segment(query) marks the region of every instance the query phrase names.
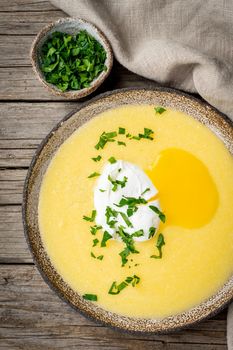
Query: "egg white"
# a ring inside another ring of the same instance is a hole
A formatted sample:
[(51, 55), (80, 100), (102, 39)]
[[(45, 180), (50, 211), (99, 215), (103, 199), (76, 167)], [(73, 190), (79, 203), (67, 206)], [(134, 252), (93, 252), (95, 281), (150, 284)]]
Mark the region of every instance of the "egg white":
[[(121, 160), (119, 160), (113, 164), (107, 163), (103, 168), (100, 176), (94, 189), (94, 206), (97, 212), (96, 219), (96, 224), (102, 226), (103, 230), (106, 230), (115, 239), (120, 239), (116, 233), (119, 227), (120, 226), (124, 226), (127, 233), (132, 234), (136, 231), (143, 230), (144, 234), (139, 237), (134, 237), (134, 241), (145, 241), (149, 239), (149, 231), (151, 227), (158, 228), (160, 220), (157, 214), (153, 210), (148, 207), (152, 205), (160, 209), (159, 200), (154, 200), (150, 201), (158, 192), (154, 185), (144, 171), (134, 164)], [(119, 214), (114, 228), (111, 228), (107, 223), (105, 214), (107, 206), (113, 209), (127, 214), (127, 206), (120, 207), (120, 208), (115, 205), (119, 203), (123, 196), (137, 198), (141, 197), (148, 201), (148, 203), (139, 205), (137, 210), (129, 219), (133, 226), (134, 227), (128, 227), (122, 217)], [(108, 179), (109, 175), (114, 180), (118, 180), (122, 181), (126, 176), (127, 180), (125, 187), (118, 186), (116, 191), (112, 191), (113, 185)], [(150, 189), (144, 193), (143, 193), (146, 189)]]

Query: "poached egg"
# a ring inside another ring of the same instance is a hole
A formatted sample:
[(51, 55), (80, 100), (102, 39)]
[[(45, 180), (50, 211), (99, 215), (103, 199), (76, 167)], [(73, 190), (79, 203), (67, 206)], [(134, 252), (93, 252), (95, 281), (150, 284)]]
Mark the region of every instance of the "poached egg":
[[(131, 235), (138, 231), (142, 232), (139, 237), (134, 237), (134, 241), (145, 241), (151, 238), (150, 231), (151, 228), (157, 229), (159, 225), (160, 221), (158, 214), (151, 209), (150, 206), (160, 208), (159, 201), (154, 198), (158, 192), (153, 183), (142, 169), (136, 165), (126, 161), (119, 160), (112, 164), (107, 163), (103, 168), (100, 176), (94, 189), (94, 206), (97, 213), (96, 216), (96, 224), (102, 226), (103, 230), (108, 232), (114, 239), (119, 239), (117, 232), (119, 227), (123, 227), (126, 232)], [(141, 198), (145, 200), (144, 203), (137, 205), (137, 208), (131, 216), (128, 216), (127, 211), (128, 207), (127, 205), (119, 207), (119, 204), (122, 198), (130, 198)], [(118, 212), (114, 225), (109, 225), (106, 214), (107, 207), (109, 209)], [(124, 220), (123, 216), (127, 216), (128, 220)]]

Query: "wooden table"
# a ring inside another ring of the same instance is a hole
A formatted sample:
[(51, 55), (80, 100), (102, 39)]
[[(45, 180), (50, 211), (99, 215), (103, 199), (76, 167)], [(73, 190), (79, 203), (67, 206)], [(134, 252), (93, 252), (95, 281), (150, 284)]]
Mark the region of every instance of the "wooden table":
[[(49, 288), (42, 279), (34, 265), (24, 237), (21, 216), (22, 191), (25, 178), (30, 161), (38, 145), (54, 125), (63, 117), (77, 106), (81, 102), (67, 102), (48, 94), (34, 76), (29, 59), (29, 50), (34, 36), (44, 25), (66, 15), (45, 1), (33, 0), (0, 0), (0, 103), (1, 107), (0, 128), (0, 309), (0, 349), (67, 349), (128, 349), (141, 350), (145, 349), (204, 350), (226, 350), (226, 309), (214, 318), (175, 334), (146, 336), (132, 335), (121, 333), (95, 323), (86, 319), (63, 302)], [(155, 86), (156, 84), (131, 73), (115, 62), (111, 75), (97, 93), (118, 88), (137, 86)]]

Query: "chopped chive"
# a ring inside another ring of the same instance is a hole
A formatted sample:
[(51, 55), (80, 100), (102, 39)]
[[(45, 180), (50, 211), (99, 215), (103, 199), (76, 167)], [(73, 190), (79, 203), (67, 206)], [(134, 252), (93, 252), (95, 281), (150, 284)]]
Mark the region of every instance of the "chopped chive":
[(141, 194), (141, 196), (145, 194), (146, 192), (150, 191), (150, 188), (146, 188)]
[(140, 237), (144, 235), (144, 233), (143, 229), (141, 229), (139, 230), (134, 232), (131, 236), (134, 237)]
[(153, 140), (153, 136), (152, 136), (154, 133), (154, 131), (150, 129), (146, 128), (144, 128), (144, 132), (142, 135), (141, 132), (138, 136), (141, 138), (152, 140)]
[(122, 266), (123, 266), (127, 263), (128, 259), (127, 258), (130, 253), (135, 254), (139, 253), (135, 248), (134, 243), (133, 236), (129, 234), (125, 231), (123, 227), (120, 226), (118, 229), (117, 233), (118, 235), (126, 245), (125, 249), (121, 252), (118, 254), (121, 256), (122, 262)]
[(100, 174), (96, 172), (93, 173), (88, 176), (88, 178), (92, 178), (95, 177), (100, 176)]
[(96, 210), (93, 210), (91, 216), (92, 217), (83, 216), (83, 219), (90, 222), (94, 222), (96, 215)]
[(92, 252), (91, 253), (91, 257), (96, 258), (95, 254)]
[(126, 146), (126, 143), (124, 142), (119, 141), (117, 142), (119, 146), (120, 145)]
[(105, 212), (106, 220), (107, 224), (111, 227), (109, 228), (114, 228), (116, 223), (116, 219), (118, 215), (118, 212), (110, 207), (108, 206), (107, 205)]
[(155, 206), (149, 206), (149, 208), (153, 210), (156, 214), (158, 214), (160, 220), (164, 223), (165, 223), (166, 219), (166, 217), (164, 213), (159, 210), (160, 209)]
[(97, 295), (93, 294), (84, 294), (83, 297), (85, 300), (96, 301), (97, 301), (98, 297), (97, 299)]
[(119, 185), (122, 188), (124, 188), (126, 185), (128, 179), (125, 175), (123, 179), (124, 180), (113, 180), (110, 175), (108, 175), (108, 179), (112, 184), (113, 185), (112, 190), (113, 191), (115, 192), (117, 189)]
[(107, 294), (116, 295), (118, 294), (130, 284), (134, 287), (140, 282), (140, 278), (138, 276), (134, 275), (131, 277), (132, 276), (127, 277), (123, 282), (121, 282), (118, 286), (116, 281), (113, 282)]
[(101, 160), (102, 158), (99, 154), (97, 157), (93, 158), (90, 158), (94, 161), (97, 162)]
[(129, 227), (133, 227), (132, 223), (130, 221), (125, 213), (121, 212), (119, 212), (127, 226)]
[(103, 149), (107, 142), (113, 142), (116, 140), (114, 139), (117, 135), (117, 133), (115, 132), (107, 132), (109, 133), (103, 132), (100, 137), (99, 140), (99, 141), (95, 146), (96, 150)]
[(90, 229), (91, 234), (94, 235), (96, 234), (98, 230), (102, 229), (102, 226), (101, 226), (93, 225), (95, 226), (91, 226)]
[(114, 281), (111, 286), (108, 292), (108, 294), (110, 294), (114, 295), (119, 294), (118, 285), (117, 287), (117, 283), (118, 282)]
[(132, 136), (131, 139), (138, 140), (139, 140), (143, 137), (137, 136)]
[(91, 257), (96, 258), (94, 259), (102, 260), (104, 256), (102, 255), (96, 256), (92, 251), (91, 253)]
[(156, 107), (154, 107), (155, 112), (159, 114), (161, 114), (166, 111), (166, 109), (160, 106)]
[(128, 261), (127, 257), (130, 255), (130, 251), (129, 248), (125, 247), (123, 251), (118, 254), (121, 256), (122, 264), (122, 268)]
[(158, 239), (156, 245), (157, 248), (159, 252), (159, 255), (152, 255), (151, 258), (160, 259), (162, 258), (162, 248), (165, 244), (165, 242), (164, 237), (162, 233), (160, 233), (158, 237)]
[(95, 247), (99, 242), (99, 240), (97, 238), (93, 240), (93, 247)]
[(101, 189), (98, 190), (101, 192), (105, 192), (107, 190)]
[(79, 32), (73, 35), (57, 31), (48, 36), (41, 48), (39, 58), (40, 68), (44, 74), (45, 79), (48, 83), (52, 84), (62, 91), (67, 91), (78, 90), (89, 87), (91, 83), (100, 73), (106, 69), (105, 63), (106, 59), (106, 52), (103, 46), (91, 35), (85, 30), (80, 30)]
[(102, 261), (104, 256), (102, 255), (101, 255), (97, 257), (97, 259)]
[(119, 127), (118, 134), (125, 134), (125, 128)]
[(101, 243), (101, 247), (106, 247), (106, 242), (113, 237), (106, 231), (104, 231), (103, 237)]
[(118, 207), (128, 206), (127, 210), (127, 214), (128, 216), (132, 216), (134, 212), (136, 212), (138, 209), (137, 205), (140, 204), (146, 204), (147, 202), (144, 198), (140, 197), (139, 198), (129, 197), (123, 196), (118, 204), (113, 204)]
[(108, 161), (112, 164), (116, 163), (117, 162), (115, 158), (113, 156), (109, 158)]
[(150, 227), (149, 232), (149, 234), (148, 238), (152, 238), (154, 236), (156, 229), (155, 227)]

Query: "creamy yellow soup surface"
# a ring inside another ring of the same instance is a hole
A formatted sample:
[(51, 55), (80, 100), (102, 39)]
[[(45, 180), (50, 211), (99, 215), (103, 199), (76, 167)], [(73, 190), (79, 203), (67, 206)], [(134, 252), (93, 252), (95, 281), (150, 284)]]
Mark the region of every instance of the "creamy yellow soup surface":
[[(125, 106), (102, 113), (75, 132), (60, 148), (50, 164), (42, 184), (39, 203), (39, 224), (44, 245), (51, 260), (58, 272), (73, 289), (81, 294), (95, 294), (99, 297), (97, 303), (105, 309), (124, 315), (149, 318), (153, 317), (160, 318), (184, 311), (198, 304), (215, 293), (227, 280), (233, 272), (233, 217), (232, 213), (233, 193), (233, 159), (223, 144), (211, 131), (189, 116), (177, 111), (169, 110), (160, 115), (155, 113), (154, 106)], [(140, 254), (130, 254), (128, 263), (122, 268), (119, 253), (124, 249), (124, 243), (114, 240), (109, 240), (106, 247), (92, 247), (94, 238), (102, 239), (103, 232), (99, 231), (95, 236), (91, 235), (90, 230), (91, 223), (83, 220), (83, 215), (90, 215), (93, 209), (93, 193), (97, 178), (87, 178), (91, 173), (99, 171), (111, 156), (139, 165), (149, 176), (159, 192), (157, 197), (167, 218), (166, 224), (160, 225), (157, 235), (148, 241), (134, 243)], [(107, 143), (103, 150), (96, 151), (95, 146), (102, 132), (118, 131), (119, 126), (134, 136), (143, 131), (145, 127), (154, 130), (154, 140), (131, 140), (120, 134), (116, 139), (126, 143), (126, 147), (115, 142)], [(140, 277), (140, 281), (135, 287), (129, 286), (116, 295), (107, 294), (113, 281), (121, 282), (127, 277), (135, 274)], [(155, 247), (159, 232), (164, 234), (165, 242), (162, 259), (154, 259), (149, 256), (159, 253)], [(102, 160), (95, 163), (91, 158), (101, 154)], [(104, 255), (103, 260), (93, 259), (91, 251), (97, 256)]]

